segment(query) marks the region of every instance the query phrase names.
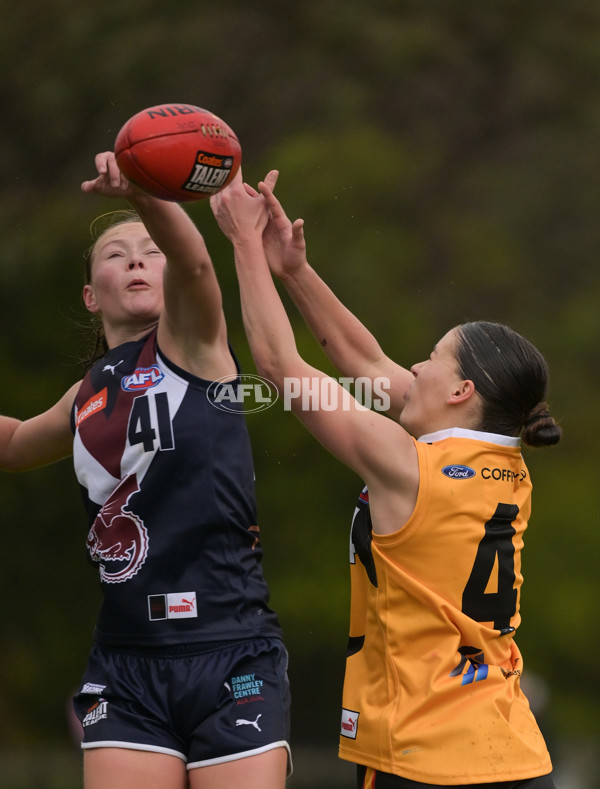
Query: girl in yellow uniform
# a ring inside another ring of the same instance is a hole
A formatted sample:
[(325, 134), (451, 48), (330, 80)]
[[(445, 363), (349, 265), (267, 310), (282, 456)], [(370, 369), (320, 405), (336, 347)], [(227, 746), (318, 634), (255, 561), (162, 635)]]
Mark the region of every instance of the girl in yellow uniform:
[[(535, 446), (557, 444), (561, 434), (545, 403), (549, 373), (544, 359), (534, 346), (507, 326), (485, 322), (467, 323), (449, 330), (439, 341), (428, 359), (406, 370), (385, 356), (374, 338), (338, 300), (306, 262), (302, 220), (290, 223), (272, 192), (277, 173), (270, 173), (256, 192), (237, 178), (233, 185), (210, 200), (218, 223), (233, 243), (247, 334), (259, 373), (289, 395), (287, 404), (321, 443), (367, 482), (354, 514), (351, 545), (352, 586), (350, 642), (343, 696), (340, 756), (358, 765), (358, 787), (384, 789), (419, 789), (442, 786), (553, 789), (551, 760), (520, 683), (524, 664), (513, 637), (520, 621), (521, 553), (531, 506), (531, 481), (520, 451), (521, 442)], [(287, 315), (273, 283), (269, 267), (278, 275), (341, 374), (388, 384), (388, 416), (360, 405), (345, 388), (300, 357)]]

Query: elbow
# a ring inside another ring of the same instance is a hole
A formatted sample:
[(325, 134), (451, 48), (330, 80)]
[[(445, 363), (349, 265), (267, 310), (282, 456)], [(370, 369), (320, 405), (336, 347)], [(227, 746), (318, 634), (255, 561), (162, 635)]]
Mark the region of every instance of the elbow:
[(254, 353), (253, 356), (258, 374), (279, 388), (282, 383), (285, 376), (281, 366), (273, 355), (262, 353)]
[(267, 380), (281, 390), (286, 378), (295, 374), (294, 371), (293, 359), (287, 355), (283, 356), (271, 349), (265, 348), (253, 350), (253, 358), (259, 375)]

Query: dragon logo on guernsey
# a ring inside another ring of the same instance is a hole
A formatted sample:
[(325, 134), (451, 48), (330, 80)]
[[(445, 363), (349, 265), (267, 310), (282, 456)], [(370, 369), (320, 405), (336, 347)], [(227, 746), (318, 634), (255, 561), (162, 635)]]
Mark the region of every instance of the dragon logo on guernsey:
[(121, 386), (124, 391), (132, 392), (141, 391), (154, 387), (164, 378), (164, 374), (156, 364), (149, 367), (138, 367), (132, 374), (124, 376), (121, 381)]
[(99, 564), (101, 580), (107, 583), (119, 583), (130, 580), (140, 570), (147, 556), (149, 540), (147, 530), (142, 520), (127, 507), (130, 497), (140, 490), (135, 475), (131, 475), (122, 481), (107, 500), (96, 517), (90, 529), (87, 539), (87, 547), (92, 561)]

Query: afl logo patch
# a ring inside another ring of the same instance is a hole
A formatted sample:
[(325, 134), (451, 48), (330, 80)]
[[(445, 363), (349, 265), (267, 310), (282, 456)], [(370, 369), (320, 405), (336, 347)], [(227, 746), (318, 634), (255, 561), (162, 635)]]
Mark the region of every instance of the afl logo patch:
[(460, 465), (449, 465), (442, 468), (442, 473), (449, 478), (458, 479), (470, 479), (476, 475), (476, 471), (468, 466)]
[(124, 376), (121, 381), (121, 386), (123, 390), (127, 392), (145, 390), (154, 387), (163, 379), (164, 375), (157, 365), (146, 368), (138, 368), (130, 375)]

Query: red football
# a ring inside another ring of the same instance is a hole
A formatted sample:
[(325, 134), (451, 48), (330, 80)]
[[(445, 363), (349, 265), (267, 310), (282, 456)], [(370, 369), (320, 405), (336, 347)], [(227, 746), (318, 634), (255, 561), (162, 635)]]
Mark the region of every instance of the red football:
[(140, 111), (127, 121), (117, 135), (114, 148), (117, 164), (124, 175), (146, 192), (166, 200), (181, 202), (205, 199), (218, 192), (230, 183), (241, 163), (241, 146), (235, 133), (225, 122), (211, 112), (196, 106), (185, 104), (162, 104)]

